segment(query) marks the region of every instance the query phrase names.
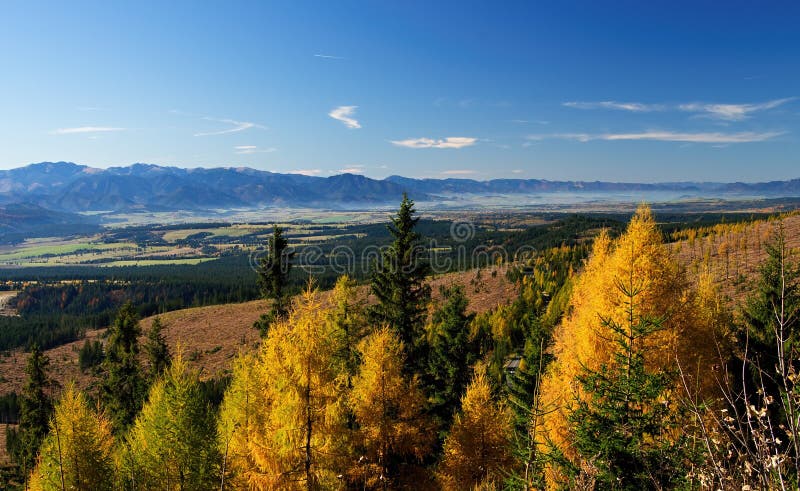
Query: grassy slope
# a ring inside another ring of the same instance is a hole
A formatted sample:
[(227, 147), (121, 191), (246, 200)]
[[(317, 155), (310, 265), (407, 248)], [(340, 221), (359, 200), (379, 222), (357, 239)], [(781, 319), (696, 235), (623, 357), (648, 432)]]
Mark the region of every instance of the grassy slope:
[[(261, 314), (267, 311), (268, 303), (260, 300), (236, 304), (217, 305), (173, 311), (161, 315), (162, 322), (166, 325), (165, 335), (174, 353), (179, 345), (194, 367), (201, 369), (203, 378), (218, 376), (226, 372), (233, 357), (242, 349), (253, 349), (258, 344), (258, 333), (252, 326)], [(438, 297), (439, 285), (463, 284), (470, 299), (470, 310), (482, 313), (514, 298), (517, 293), (516, 287), (505, 279), (505, 270), (499, 269), (494, 278), (489, 271), (483, 271), (479, 286), (470, 283), (475, 277), (475, 271), (443, 275), (431, 280), (434, 299)], [(91, 388), (97, 379), (89, 373), (81, 373), (78, 363), (78, 351), (86, 340), (80, 340), (45, 351), (51, 362), (51, 375), (62, 386), (73, 379), (80, 388)], [(24, 380), (24, 366), (27, 355), (19, 350), (13, 350), (8, 357), (0, 357), (0, 394), (21, 390)], [(102, 339), (103, 330), (87, 331), (87, 340)], [(145, 318), (141, 324), (144, 332), (148, 331), (153, 318)], [(358, 289), (362, 298), (368, 298), (368, 287)], [(329, 293), (323, 292), (325, 298)]]

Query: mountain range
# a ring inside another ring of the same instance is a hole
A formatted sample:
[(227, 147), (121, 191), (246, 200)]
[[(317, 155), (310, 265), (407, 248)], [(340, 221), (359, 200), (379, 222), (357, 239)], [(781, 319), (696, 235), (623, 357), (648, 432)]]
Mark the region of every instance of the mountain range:
[(276, 173), (244, 167), (195, 168), (191, 169), (144, 164), (102, 169), (66, 162), (43, 162), (9, 170), (0, 170), (0, 205), (23, 204), (61, 212), (107, 211), (112, 212), (155, 211), (194, 211), (277, 206), (319, 208), (354, 208), (397, 203), (402, 193), (406, 192), (417, 201), (453, 200), (465, 195), (575, 193), (671, 192), (695, 196), (752, 196), (775, 197), (800, 196), (800, 179), (754, 183), (677, 182), (673, 183), (627, 183), (592, 181), (553, 181), (537, 179), (498, 179), (483, 181), (468, 179), (416, 179), (398, 176), (376, 179), (354, 174), (342, 174), (326, 177)]

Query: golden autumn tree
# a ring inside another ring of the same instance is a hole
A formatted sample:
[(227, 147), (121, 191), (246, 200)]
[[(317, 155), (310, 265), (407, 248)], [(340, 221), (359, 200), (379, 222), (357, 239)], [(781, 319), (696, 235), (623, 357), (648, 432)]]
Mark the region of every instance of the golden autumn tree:
[(190, 369), (179, 353), (164, 374), (151, 388), (148, 399), (127, 436), (119, 458), (121, 471), (120, 480), (132, 489), (193, 490), (207, 490), (219, 488), (219, 471), (220, 457), (216, 445), (216, 431), (214, 415), (206, 400), (202, 396), (197, 372)]
[(400, 474), (408, 476), (414, 473), (413, 466), (404, 465), (420, 460), (428, 454), (436, 434), (423, 413), (425, 400), (415, 378), (409, 379), (403, 374), (404, 358), (404, 348), (402, 342), (387, 328), (382, 328), (364, 340), (359, 347), (362, 361), (359, 373), (354, 379), (350, 402), (358, 426), (359, 444), (363, 452), (356, 472), (365, 487), (386, 489), (397, 487)]
[(236, 364), (233, 382), (225, 397), (220, 420), (220, 445), (232, 485), (258, 489), (314, 489), (334, 486), (342, 469), (348, 441), (346, 422), (346, 378), (335, 358), (340, 349), (329, 308), (323, 306), (316, 291), (310, 287), (295, 304), (287, 319), (274, 324), (256, 357), (244, 357)]
[(438, 476), (443, 488), (447, 490), (459, 490), (498, 485), (513, 463), (512, 449), (513, 425), (513, 415), (508, 407), (493, 400), (490, 385), (483, 373), (477, 373), (467, 388), (461, 402), (461, 413), (457, 415), (444, 444), (444, 456), (439, 468)]
[[(591, 257), (575, 283), (567, 315), (554, 333), (553, 352), (556, 358), (543, 379), (541, 388), (542, 418), (531, 423), (543, 431), (538, 432), (569, 460), (577, 457), (571, 445), (574, 439), (568, 419), (574, 401), (587, 399), (575, 377), (587, 370), (596, 371), (602, 366), (613, 366), (615, 344), (602, 334), (600, 318), (623, 326), (627, 317), (625, 296), (618, 287), (620, 280), (642, 286), (638, 295), (636, 316), (662, 319), (662, 329), (646, 340), (652, 345), (645, 365), (660, 369), (674, 369), (678, 360), (686, 373), (699, 373), (719, 359), (714, 341), (717, 324), (710, 315), (701, 315), (697, 308), (709, 302), (697, 302), (694, 289), (683, 270), (663, 243), (661, 233), (648, 207), (643, 205), (637, 211), (624, 234), (614, 242), (604, 233), (596, 239)], [(708, 394), (713, 391), (713, 379), (704, 376), (705, 387), (697, 380), (698, 389)], [(559, 476), (550, 474), (551, 483), (559, 480)]]
[(114, 489), (115, 472), (112, 452), (114, 444), (110, 422), (90, 408), (84, 395), (71, 384), (66, 389), (57, 405), (50, 423), (50, 430), (41, 447), (38, 462), (31, 476), (30, 489), (42, 491), (71, 489), (84, 490), (109, 490)]
[(259, 468), (259, 462), (263, 461), (262, 449), (269, 451), (262, 429), (267, 427), (268, 409), (272, 403), (262, 376), (263, 366), (259, 353), (242, 353), (233, 362), (232, 378), (221, 405), (218, 426), (219, 449), (222, 455), (222, 485), (224, 489), (233, 489), (248, 488), (259, 489), (259, 484), (267, 480), (263, 475), (263, 468)]

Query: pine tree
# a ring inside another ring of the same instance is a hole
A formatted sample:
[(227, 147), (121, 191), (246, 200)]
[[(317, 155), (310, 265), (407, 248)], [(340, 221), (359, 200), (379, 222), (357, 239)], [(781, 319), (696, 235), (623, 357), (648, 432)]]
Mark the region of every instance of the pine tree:
[(115, 478), (113, 456), (114, 441), (109, 422), (101, 415), (96, 414), (89, 406), (85, 396), (70, 383), (66, 388), (55, 408), (54, 415), (50, 423), (50, 430), (42, 445), (38, 462), (31, 476), (31, 490), (56, 491), (68, 489), (101, 491), (114, 489)]
[(87, 338), (79, 352), (78, 358), (81, 371), (84, 371), (90, 368), (93, 368), (101, 364), (104, 358), (104, 351), (102, 343), (99, 340), (91, 341)]
[(165, 338), (163, 332), (164, 327), (159, 317), (155, 317), (152, 322), (150, 330), (148, 332), (145, 348), (145, 352), (148, 360), (148, 379), (151, 384), (161, 376), (171, 363), (171, 354)]
[(687, 436), (678, 431), (684, 421), (679, 409), (674, 407), (670, 392), (675, 384), (676, 373), (658, 367), (647, 370), (646, 359), (653, 356), (653, 351), (646, 341), (663, 329), (662, 320), (641, 314), (640, 307), (636, 303), (643, 289), (641, 284), (634, 284), (633, 274), (625, 284), (619, 282), (618, 287), (626, 298), (626, 322), (622, 324), (609, 317), (601, 317), (602, 331), (600, 336), (615, 347), (611, 363), (602, 363), (598, 369), (585, 368), (577, 379), (588, 398), (576, 398), (575, 407), (568, 418), (575, 433), (574, 447), (584, 463), (579, 471), (573, 468), (573, 472), (584, 472), (600, 489), (639, 490), (673, 489), (688, 483), (686, 470), (697, 456)]
[(120, 478), (129, 489), (202, 490), (218, 489), (220, 480), (219, 469), (220, 456), (216, 446), (217, 438), (214, 413), (202, 395), (197, 372), (190, 369), (179, 353), (161, 378), (151, 388), (147, 402), (137, 417), (126, 439), (121, 459), (123, 469)]
[(474, 362), (475, 356), (471, 349), (471, 344), (469, 326), (475, 314), (467, 314), (468, 301), (463, 286), (455, 285), (448, 289), (442, 288), (441, 293), (443, 305), (433, 313), (429, 334), (430, 339), (426, 383), (431, 404), (431, 411), (445, 427), (449, 425), (469, 380), (470, 374), (470, 365)]
[(12, 456), (21, 467), (23, 472), (26, 476), (35, 463), (36, 455), (43, 440), (47, 434), (49, 421), (53, 408), (51, 399), (47, 394), (47, 390), (51, 383), (48, 373), (49, 363), (49, 358), (39, 349), (38, 345), (34, 345), (25, 366), (26, 380), (20, 400), (20, 415), (18, 433), (15, 439), (16, 443)]
[(444, 445), (443, 459), (439, 468), (438, 477), (444, 489), (449, 490), (473, 489), (490, 485), (495, 486), (501, 482), (513, 465), (512, 450), (512, 439), (513, 427), (512, 414), (508, 407), (493, 400), (490, 386), (484, 374), (478, 372), (470, 383), (461, 402), (461, 412), (455, 419)]
[(422, 250), (420, 242), (420, 235), (414, 231), (419, 218), (415, 216), (414, 202), (404, 193), (400, 208), (388, 228), (394, 240), (390, 247), (384, 252), (372, 275), (372, 291), (379, 302), (369, 312), (374, 325), (388, 325), (396, 334), (408, 352), (408, 362), (413, 373), (421, 374), (425, 367), (424, 324), (430, 299), (430, 287), (423, 282), (430, 270), (429, 266), (421, 257)]
[(401, 473), (402, 464), (417, 462), (427, 455), (435, 437), (432, 426), (423, 414), (425, 398), (418, 387), (416, 378), (409, 379), (403, 374), (404, 360), (404, 350), (402, 342), (387, 328), (383, 328), (361, 342), (359, 349), (362, 361), (359, 373), (353, 381), (353, 388), (350, 395), (350, 403), (358, 424), (360, 446), (363, 451), (360, 465), (356, 471), (362, 474), (360, 478), (364, 486), (388, 488), (396, 488), (401, 474), (410, 475), (411, 471), (405, 467)]
[[(741, 352), (749, 359), (750, 376), (748, 378), (749, 392), (754, 395), (763, 382), (768, 393), (776, 397), (778, 390), (773, 377), (761, 377), (758, 371), (763, 370), (772, 374), (779, 364), (778, 345), (778, 337), (779, 327), (782, 331), (780, 342), (781, 350), (784, 356), (794, 356), (800, 347), (800, 265), (792, 259), (790, 251), (786, 243), (785, 229), (780, 225), (772, 238), (765, 246), (768, 256), (761, 266), (759, 279), (755, 290), (748, 298), (742, 311), (744, 324), (737, 334), (737, 343)], [(783, 326), (778, 326), (776, 311), (783, 309), (783, 317), (789, 321)]]
[(333, 290), (331, 302), (332, 306), (329, 322), (332, 322), (333, 334), (338, 351), (334, 356), (339, 366), (338, 370), (345, 375), (347, 379), (346, 384), (349, 389), (351, 380), (358, 370), (359, 363), (357, 347), (360, 341), (367, 335), (368, 327), (366, 323), (363, 301), (357, 300), (356, 281), (344, 274), (337, 281)]
[(269, 327), (275, 322), (285, 319), (288, 314), (290, 303), (286, 290), (288, 283), (288, 278), (292, 265), (291, 261), (295, 252), (288, 252), (288, 241), (283, 235), (283, 228), (274, 224), (272, 237), (268, 239), (267, 255), (261, 259), (258, 269), (258, 281), (263, 297), (272, 300), (271, 309), (267, 314), (263, 314), (254, 326), (260, 330), (262, 337), (266, 336)]
[(137, 313), (131, 304), (127, 303), (120, 309), (110, 329), (109, 339), (106, 349), (106, 358), (103, 364), (105, 375), (100, 390), (100, 398), (113, 423), (115, 431), (121, 431), (125, 429), (132, 423), (135, 416), (141, 408), (145, 392), (145, 385), (138, 357), (139, 352), (138, 337), (141, 332)]

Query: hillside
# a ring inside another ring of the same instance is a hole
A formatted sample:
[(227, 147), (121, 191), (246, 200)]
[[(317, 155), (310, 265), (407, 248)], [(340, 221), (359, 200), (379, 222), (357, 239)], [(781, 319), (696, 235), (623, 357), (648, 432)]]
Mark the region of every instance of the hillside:
[[(236, 304), (217, 305), (173, 311), (161, 315), (167, 340), (174, 353), (180, 345), (192, 366), (201, 370), (204, 378), (214, 377), (224, 373), (229, 368), (231, 359), (242, 349), (251, 349), (256, 346), (259, 338), (253, 324), (268, 308), (267, 301), (259, 300)], [(514, 298), (517, 292), (516, 287), (505, 279), (505, 269), (497, 269), (497, 274), (493, 275), (488, 271), (483, 271), (477, 283), (475, 271), (447, 274), (433, 279), (431, 283), (434, 301), (439, 298), (439, 286), (448, 286), (457, 283), (463, 285), (470, 300), (470, 310), (481, 313), (491, 309)], [(45, 351), (51, 360), (51, 375), (62, 387), (68, 380), (75, 380), (80, 389), (90, 387), (94, 380), (90, 373), (81, 373), (78, 363), (78, 352), (85, 340), (80, 340)], [(13, 350), (8, 357), (0, 357), (0, 394), (20, 390), (24, 381), (24, 366), (27, 356), (20, 350)], [(93, 340), (102, 338), (104, 330), (87, 331), (86, 339)], [(360, 296), (369, 303), (368, 286), (361, 286), (359, 290)], [(144, 333), (150, 328), (153, 318), (145, 318), (141, 323)], [(323, 299), (329, 295), (323, 292)]]

